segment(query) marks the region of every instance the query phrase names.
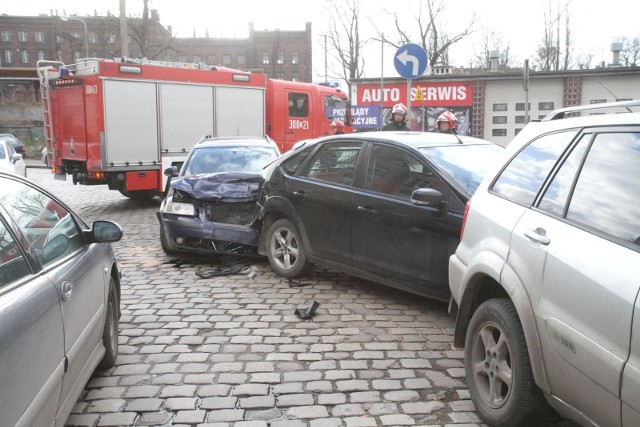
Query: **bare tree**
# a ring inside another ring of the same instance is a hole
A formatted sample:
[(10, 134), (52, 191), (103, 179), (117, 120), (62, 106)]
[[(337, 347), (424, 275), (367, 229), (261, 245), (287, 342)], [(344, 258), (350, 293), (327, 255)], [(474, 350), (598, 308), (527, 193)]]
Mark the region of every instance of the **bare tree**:
[[(413, 1), (410, 8), (414, 23), (418, 33), (419, 44), (426, 50), (430, 65), (449, 65), (449, 51), (450, 47), (464, 39), (475, 31), (474, 27), (478, 19), (474, 13), (468, 24), (457, 34), (449, 34), (445, 26), (447, 22), (444, 13), (447, 7), (446, 0), (424, 0), (418, 2), (417, 7)], [(394, 40), (383, 36), (383, 31), (374, 25), (378, 34), (377, 41), (382, 41), (397, 48), (409, 42), (415, 42), (406, 22), (400, 15), (398, 11), (384, 11), (392, 17), (397, 34)], [(405, 3), (396, 3), (403, 7)]]
[[(570, 14), (568, 10), (570, 0), (561, 8), (559, 3), (555, 15), (552, 11), (552, 0), (548, 1), (548, 9), (544, 14), (544, 18), (545, 22), (543, 39), (537, 50), (534, 64), (539, 71), (557, 71), (561, 69), (566, 70), (572, 67), (571, 60), (573, 48), (570, 30)], [(563, 39), (561, 35), (564, 30), (564, 46), (562, 42)], [(563, 29), (561, 23), (564, 16), (564, 27)]]
[(492, 51), (499, 50), (498, 70), (503, 71), (512, 67), (512, 59), (510, 56), (510, 44), (504, 41), (502, 34), (487, 29), (481, 34), (480, 45), (475, 56), (472, 61), (472, 66), (484, 69), (489, 69), (491, 66), (491, 61), (490, 56)]
[(624, 38), (623, 43), (623, 49), (620, 53), (620, 60), (622, 65), (627, 66), (640, 66), (640, 36), (631, 39)]
[(351, 93), (351, 81), (362, 77), (364, 72), (365, 60), (362, 51), (366, 42), (361, 39), (359, 16), (361, 12), (361, 0), (326, 0), (325, 6), (327, 11), (333, 19), (324, 35), (327, 45), (324, 49), (329, 49), (340, 70), (338, 75), (329, 76), (333, 79), (341, 79), (347, 82), (348, 89), (347, 93)]

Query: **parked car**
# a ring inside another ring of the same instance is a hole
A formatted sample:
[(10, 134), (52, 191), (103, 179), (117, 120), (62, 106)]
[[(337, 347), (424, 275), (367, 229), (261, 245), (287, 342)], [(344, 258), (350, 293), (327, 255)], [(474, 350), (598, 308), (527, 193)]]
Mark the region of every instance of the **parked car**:
[(253, 223), (257, 210), (259, 177), (263, 167), (281, 155), (275, 143), (269, 138), (208, 138), (203, 139), (194, 146), (180, 171), (175, 166), (167, 169), (164, 174), (172, 178), (170, 188), (157, 214), (160, 225), (160, 241), (165, 254), (175, 254), (182, 252), (236, 254), (254, 255), (260, 232)]
[(14, 174), (0, 172), (0, 385), (0, 419), (2, 425), (46, 426), (63, 425), (95, 368), (106, 368), (115, 364), (118, 348), (118, 321), (120, 317), (120, 269), (109, 242), (119, 241), (123, 231), (117, 224), (107, 221), (96, 221), (91, 228), (77, 215), (49, 192)]
[(0, 139), (6, 140), (11, 143), (11, 144), (16, 152), (22, 155), (23, 158), (26, 158), (26, 150), (24, 144), (17, 138), (13, 135), (11, 134), (0, 134)]
[(267, 256), (274, 271), (285, 278), (305, 275), (317, 263), (363, 278), (418, 294), (442, 300), (448, 300), (447, 261), (457, 245), (465, 204), (490, 166), (504, 151), (501, 147), (483, 140), (451, 134), (408, 132), (373, 132), (334, 136), (310, 142), (296, 150), (287, 153), (267, 167), (263, 173), (259, 218), (264, 225), (258, 252)]
[(0, 169), (12, 172), (25, 177), (27, 175), (25, 162), (22, 155), (16, 152), (8, 139), (0, 138)]
[[(528, 124), (508, 147), (506, 160), (487, 176), (469, 203), (461, 243), (450, 260), (449, 273), (453, 311), (457, 310), (455, 345), (464, 348), (467, 383), (478, 414), (487, 424), (500, 426), (541, 425), (544, 414), (550, 413), (547, 402), (562, 415), (586, 426), (640, 426), (640, 184), (640, 113), (601, 114), (605, 112), (640, 111), (640, 101), (567, 108), (553, 112), (541, 122)], [(578, 113), (591, 115), (557, 120), (565, 115)]]

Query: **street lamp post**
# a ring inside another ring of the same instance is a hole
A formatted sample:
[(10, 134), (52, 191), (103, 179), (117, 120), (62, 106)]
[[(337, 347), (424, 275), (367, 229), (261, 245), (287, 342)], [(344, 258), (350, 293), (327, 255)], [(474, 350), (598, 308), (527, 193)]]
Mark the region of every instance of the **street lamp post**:
[(87, 26), (86, 22), (82, 19), (75, 17), (64, 16), (60, 16), (60, 19), (65, 22), (70, 20), (74, 20), (82, 22), (84, 28), (85, 38), (85, 57), (88, 58), (89, 56), (88, 34)]

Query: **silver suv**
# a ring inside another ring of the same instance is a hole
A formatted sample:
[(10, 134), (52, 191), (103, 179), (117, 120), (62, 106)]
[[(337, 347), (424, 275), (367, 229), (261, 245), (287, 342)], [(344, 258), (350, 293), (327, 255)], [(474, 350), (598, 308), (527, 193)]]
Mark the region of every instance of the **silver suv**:
[(554, 111), (541, 121), (528, 124), (507, 148), (504, 164), (487, 175), (467, 206), (461, 242), (449, 262), (449, 278), (452, 297), (449, 312), (457, 312), (454, 345), (464, 348), (467, 383), (478, 414), (487, 424), (501, 426), (538, 425), (551, 413), (549, 403), (561, 415), (583, 425), (640, 426), (640, 186), (640, 100), (617, 103), (588, 105)]

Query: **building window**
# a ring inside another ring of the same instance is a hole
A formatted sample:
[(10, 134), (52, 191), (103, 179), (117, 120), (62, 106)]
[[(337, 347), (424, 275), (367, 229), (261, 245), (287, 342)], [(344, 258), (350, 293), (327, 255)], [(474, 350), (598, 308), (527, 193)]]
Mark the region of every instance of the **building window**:
[(277, 79), (282, 80), (286, 79), (285, 78), (285, 73), (283, 71), (279, 71), (275, 74), (277, 75)]
[(514, 135), (517, 136), (520, 132), (522, 129), (523, 128), (516, 128), (515, 131)]
[(631, 98), (618, 98), (617, 97), (616, 102), (628, 101), (630, 101), (633, 99)]
[(497, 104), (493, 104), (493, 111), (507, 111), (507, 103), (495, 103)]
[(545, 115), (539, 115), (538, 118), (538, 120), (541, 120), (545, 118), (547, 116)]
[(18, 31), (18, 41), (21, 42), (28, 42), (28, 32), (24, 31)]
[(492, 132), (492, 136), (507, 136), (507, 130), (505, 129), (493, 129)]
[(269, 52), (266, 51), (262, 53), (262, 63), (265, 64), (269, 64), (270, 62)]
[(198, 64), (202, 62), (201, 57), (198, 55), (194, 55), (193, 58), (193, 63), (194, 63)]
[(35, 35), (35, 41), (39, 43), (44, 43), (44, 33), (42, 32), (36, 32)]
[(37, 52), (37, 56), (38, 60), (45, 60), (45, 54), (44, 50), (38, 50)]
[(116, 34), (110, 34), (108, 38), (107, 43), (112, 44), (116, 43), (117, 38)]
[(24, 64), (28, 64), (29, 62), (29, 53), (27, 49), (22, 49), (20, 52), (21, 58), (21, 62)]
[(292, 52), (292, 59), (291, 63), (294, 64), (298, 64), (299, 62), (299, 53), (297, 51), (293, 51), (295, 52)]
[(293, 71), (292, 74), (292, 81), (296, 82), (300, 81), (300, 73), (297, 71)]
[(525, 122), (525, 116), (515, 116), (515, 123), (518, 124), (524, 124)]
[(56, 43), (61, 44), (59, 43), (63, 43), (64, 40), (62, 36), (58, 34), (56, 34)]
[(95, 32), (90, 32), (88, 35), (88, 39), (89, 43), (97, 43), (98, 41), (98, 40), (97, 36)]
[(284, 64), (284, 52), (282, 51), (278, 51), (277, 65), (278, 64)]
[(506, 124), (507, 122), (507, 116), (494, 116), (493, 119), (493, 124)]
[(216, 55), (209, 55), (207, 60), (209, 65), (216, 65), (217, 61)]
[(554, 102), (540, 102), (538, 107), (540, 111), (541, 110), (549, 111), (554, 109)]
[[(525, 103), (516, 103), (516, 111), (524, 111), (525, 109)], [(529, 109), (530, 109), (530, 104), (531, 103), (527, 104)]]
[(590, 101), (590, 104), (605, 103), (607, 102), (606, 99), (594, 99)]
[(10, 42), (11, 40), (11, 32), (9, 31), (2, 31), (1, 34), (1, 38), (3, 42)]
[(231, 63), (231, 56), (227, 54), (225, 54), (224, 56), (223, 54), (222, 62), (224, 66), (229, 66)]
[(238, 55), (237, 58), (237, 62), (238, 66), (244, 66), (246, 63), (246, 59), (245, 55)]
[(9, 64), (13, 63), (13, 51), (10, 49), (5, 49), (4, 52), (4, 62), (5, 64)]

